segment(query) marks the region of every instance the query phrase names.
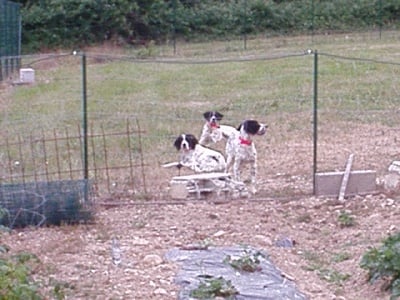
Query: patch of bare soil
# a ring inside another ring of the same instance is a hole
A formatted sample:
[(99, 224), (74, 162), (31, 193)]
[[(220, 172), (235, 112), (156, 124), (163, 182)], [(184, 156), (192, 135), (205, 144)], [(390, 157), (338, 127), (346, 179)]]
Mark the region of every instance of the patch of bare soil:
[[(98, 207), (94, 224), (86, 225), (43, 228), (28, 228), (1, 235), (2, 242), (11, 247), (11, 252), (28, 251), (37, 255), (43, 265), (35, 271), (35, 278), (44, 286), (43, 291), (52, 300), (51, 289), (56, 284), (62, 287), (67, 299), (177, 299), (179, 287), (173, 282), (180, 266), (165, 259), (165, 253), (174, 247), (183, 247), (196, 243), (205, 243), (216, 246), (248, 245), (264, 251), (278, 268), (294, 281), (298, 289), (312, 299), (318, 300), (335, 299), (389, 299), (389, 293), (381, 290), (379, 284), (372, 285), (367, 282), (367, 272), (359, 267), (360, 258), (372, 246), (379, 246), (382, 240), (389, 234), (399, 230), (400, 200), (383, 194), (362, 197), (358, 196), (341, 201), (311, 197), (301, 197), (296, 199), (256, 200), (233, 200), (221, 203), (202, 200), (180, 204), (163, 202), (142, 204), (137, 204), (127, 201), (113, 207)], [(112, 239), (118, 240), (121, 252), (121, 264), (115, 265), (112, 258)], [(294, 247), (279, 247), (276, 242), (282, 239), (289, 239), (294, 242)]]

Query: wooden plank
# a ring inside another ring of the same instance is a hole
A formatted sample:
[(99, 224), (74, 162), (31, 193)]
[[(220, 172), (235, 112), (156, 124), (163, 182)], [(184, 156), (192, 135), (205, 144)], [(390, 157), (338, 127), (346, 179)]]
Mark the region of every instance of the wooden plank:
[(180, 162), (172, 162), (170, 163), (166, 163), (161, 166), (165, 168), (177, 167), (182, 164), (178, 163)]
[(201, 180), (206, 180), (224, 178), (229, 178), (230, 176), (230, 174), (228, 173), (224, 173), (220, 172), (222, 173), (208, 173), (196, 174), (190, 175), (176, 176), (171, 179), (174, 181), (182, 181)]
[(341, 184), (339, 195), (339, 201), (344, 201), (345, 193), (347, 187), (351, 169), (353, 161), (354, 154), (350, 154), (349, 158), (348, 159), (346, 167)]

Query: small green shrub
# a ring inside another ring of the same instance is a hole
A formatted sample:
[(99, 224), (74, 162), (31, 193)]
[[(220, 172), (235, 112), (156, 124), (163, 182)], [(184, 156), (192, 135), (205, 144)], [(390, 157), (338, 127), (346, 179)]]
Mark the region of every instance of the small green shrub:
[(351, 277), (350, 276), (349, 274), (345, 274), (333, 269), (324, 268), (319, 270), (318, 269), (318, 274), (319, 278), (328, 282), (333, 283), (340, 286)]
[(380, 248), (373, 248), (369, 250), (364, 254), (360, 263), (361, 268), (368, 270), (368, 280), (372, 283), (379, 279), (383, 279), (387, 281), (386, 288), (391, 290), (392, 295), (390, 299), (393, 300), (400, 297), (400, 231), (396, 235), (391, 235), (384, 240)]
[(220, 297), (228, 299), (239, 293), (232, 284), (230, 280), (227, 280), (222, 277), (215, 278), (211, 276), (206, 278), (204, 282), (200, 283), (200, 285), (195, 289), (191, 291), (190, 296), (197, 299), (212, 299), (216, 297)]
[(338, 217), (338, 222), (341, 228), (342, 227), (351, 227), (356, 225), (355, 218), (349, 213), (345, 211), (341, 211)]
[[(48, 297), (42, 295), (39, 291), (39, 286), (36, 282), (32, 280), (32, 270), (37, 269), (41, 262), (37, 256), (31, 253), (23, 251), (11, 256), (9, 253), (10, 248), (6, 245), (0, 243), (0, 300), (35, 300), (48, 299)], [(50, 279), (49, 287), (51, 287), (52, 297), (51, 299), (62, 300), (66, 298), (66, 292), (73, 288), (70, 284)]]
[(249, 254), (244, 255), (244, 256), (237, 259), (231, 259), (233, 258), (229, 255), (224, 259), (224, 263), (226, 263), (230, 265), (235, 269), (240, 270), (238, 271), (254, 272), (259, 271), (261, 270), (259, 256), (263, 255), (262, 254), (257, 252), (257, 253), (251, 255)]
[[(34, 255), (27, 253), (22, 253), (9, 258), (2, 255), (0, 255), (0, 299), (7, 299), (14, 300), (21, 299), (38, 300), (43, 299), (37, 289), (37, 286), (31, 281), (29, 265), (31, 263), (38, 264), (38, 259)], [(4, 249), (8, 248), (5, 246), (0, 246)]]

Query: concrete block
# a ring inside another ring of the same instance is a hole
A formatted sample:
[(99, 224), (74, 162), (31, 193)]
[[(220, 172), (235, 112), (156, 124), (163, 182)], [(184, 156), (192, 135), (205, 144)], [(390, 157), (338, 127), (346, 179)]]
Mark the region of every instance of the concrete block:
[[(362, 195), (373, 193), (377, 191), (376, 180), (376, 171), (368, 170), (357, 170), (349, 172), (350, 174), (345, 193), (345, 196)], [(344, 174), (344, 172), (325, 172), (323, 173), (317, 173), (315, 179), (315, 192), (316, 196), (327, 196), (338, 197), (340, 192), (341, 185)]]
[(182, 200), (187, 198), (189, 193), (188, 191), (185, 183), (172, 183), (170, 186), (169, 195), (174, 199), (178, 199)]
[(389, 172), (395, 172), (399, 174), (400, 174), (400, 161), (392, 161), (392, 162), (388, 169)]
[(384, 187), (385, 191), (390, 192), (399, 192), (400, 190), (400, 174), (395, 172), (391, 172), (391, 173), (385, 175), (384, 180)]
[(30, 68), (22, 68), (18, 71), (20, 71), (20, 82), (23, 83), (34, 83), (35, 81), (35, 73), (34, 69)]

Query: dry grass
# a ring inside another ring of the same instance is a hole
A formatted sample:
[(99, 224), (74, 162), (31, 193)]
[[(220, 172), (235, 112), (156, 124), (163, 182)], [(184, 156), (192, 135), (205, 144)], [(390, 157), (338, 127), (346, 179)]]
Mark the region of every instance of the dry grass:
[[(318, 159), (320, 171), (343, 168), (349, 153), (356, 153), (356, 167), (377, 169), (381, 173), (397, 153), (393, 149), (396, 144), (396, 135), (400, 66), (395, 63), (399, 54), (398, 42), (393, 32), (385, 32), (380, 40), (378, 33), (348, 34), (330, 36), (265, 38), (249, 39), (245, 51), (242, 41), (216, 42), (192, 44), (178, 43), (176, 56), (171, 47), (150, 45), (146, 48), (124, 49), (111, 45), (85, 49), (87, 57), (88, 116), (91, 126), (99, 128), (101, 123), (111, 132), (124, 126), (126, 118), (137, 120), (146, 133), (142, 139), (145, 163), (149, 166), (146, 173), (154, 191), (152, 197), (164, 197), (165, 179), (174, 174), (159, 168), (161, 164), (177, 159), (172, 144), (175, 137), (184, 132), (199, 135), (203, 123), (202, 112), (215, 108), (225, 114), (224, 122), (236, 126), (245, 118), (253, 118), (268, 123), (270, 129), (266, 138), (258, 142), (263, 182), (275, 181), (277, 174), (299, 176), (309, 182), (312, 168), (313, 122), (314, 55), (306, 55), (307, 48), (319, 50), (318, 79), (318, 136), (319, 140)], [(32, 86), (21, 86), (2, 90), (3, 103), (2, 136), (11, 139), (32, 132), (51, 132), (55, 129), (76, 128), (82, 117), (82, 74), (81, 57), (69, 55), (43, 59), (43, 55), (27, 57), (23, 62), (35, 67), (37, 82)], [(374, 150), (360, 149), (375, 139)], [(31, 107), (27, 113), (23, 108), (28, 103)], [(353, 144), (355, 137), (362, 143)], [(293, 186), (288, 194), (299, 188)], [(147, 55), (147, 59), (133, 59)], [(223, 146), (215, 145), (218, 149), (223, 150)], [(272, 190), (266, 186), (266, 194)], [(301, 181), (295, 186), (303, 186)], [(120, 161), (127, 159), (119, 156)], [(220, 62), (228, 59), (232, 62)]]
[[(138, 63), (134, 61), (122, 61), (116, 56), (130, 54), (118, 48), (86, 49), (92, 54), (88, 68), (89, 106), (91, 122), (102, 122), (116, 128), (118, 119), (138, 118), (146, 132), (144, 139), (146, 161), (150, 166), (147, 173), (156, 205), (138, 203), (136, 198), (111, 196), (109, 200), (117, 206), (109, 209), (98, 207), (95, 225), (16, 230), (1, 236), (2, 242), (10, 245), (12, 254), (22, 250), (34, 252), (43, 263), (43, 269), (35, 271), (35, 275), (48, 295), (56, 282), (71, 299), (109, 299), (176, 299), (178, 287), (172, 282), (179, 266), (164, 260), (158, 264), (147, 255), (163, 256), (169, 249), (207, 240), (218, 246), (237, 244), (247, 244), (267, 252), (274, 263), (294, 280), (297, 286), (313, 300), (339, 299), (358, 300), (387, 299), (389, 293), (367, 283), (365, 271), (359, 268), (359, 260), (369, 246), (378, 244), (387, 234), (397, 231), (400, 205), (398, 196), (381, 194), (351, 198), (340, 204), (336, 200), (312, 197), (312, 139), (313, 55), (275, 59), (289, 53), (300, 53), (310, 48), (335, 55), (397, 62), (400, 42), (388, 34), (381, 41), (375, 32), (371, 37), (349, 35), (309, 37), (251, 40), (245, 52), (239, 42), (187, 45), (179, 43), (176, 58), (197, 59), (267, 56), (272, 60), (199, 65), (183, 64)], [(399, 66), (321, 56), (320, 61), (319, 97), (320, 101), (318, 162), (319, 170), (343, 169), (350, 153), (355, 153), (354, 169), (375, 169), (381, 177), (392, 159), (398, 158), (398, 106)], [(245, 117), (253, 117), (269, 123), (269, 134), (257, 141), (261, 190), (256, 199), (230, 201), (223, 205), (207, 202), (170, 205), (166, 194), (169, 178), (177, 172), (160, 168), (160, 164), (177, 158), (171, 143), (176, 134), (189, 130), (199, 133), (203, 122), (200, 115), (207, 109), (218, 109), (226, 115), (226, 123), (236, 123)], [(2, 89), (2, 136), (11, 133), (22, 133), (28, 129), (70, 126), (80, 119), (80, 60), (76, 57), (69, 57), (54, 64), (37, 65), (37, 81), (36, 85)], [(120, 239), (123, 262), (120, 268), (112, 264), (110, 249), (113, 237)], [(276, 246), (275, 241), (281, 237), (288, 237), (296, 241), (295, 248), (285, 249)], [(165, 57), (172, 57), (171, 48), (152, 46), (150, 50)], [(97, 60), (96, 53), (107, 53), (108, 59)], [(21, 113), (28, 102), (32, 105), (29, 113)], [(343, 216), (352, 217), (353, 226), (342, 226), (351, 222)]]

